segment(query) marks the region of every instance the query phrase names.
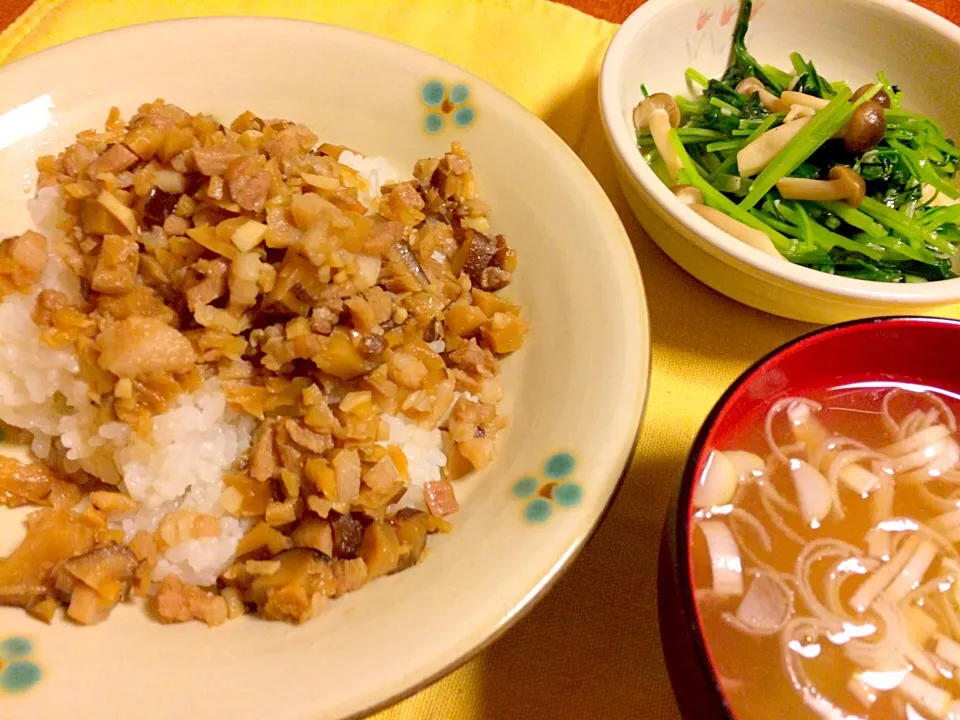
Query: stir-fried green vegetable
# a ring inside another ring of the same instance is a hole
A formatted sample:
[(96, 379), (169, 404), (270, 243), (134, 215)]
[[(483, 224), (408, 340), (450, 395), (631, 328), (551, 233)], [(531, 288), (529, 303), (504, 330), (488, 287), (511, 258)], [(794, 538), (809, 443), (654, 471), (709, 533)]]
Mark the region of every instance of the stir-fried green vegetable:
[(787, 260), (836, 275), (887, 282), (921, 282), (955, 277), (954, 260), (960, 246), (960, 205), (953, 204), (960, 195), (955, 179), (960, 165), (960, 150), (935, 121), (905, 109), (901, 92), (880, 71), (876, 82), (852, 92), (846, 82), (826, 80), (810, 61), (793, 52), (789, 71), (762, 64), (746, 49), (746, 36), (754, 3), (742, 0), (734, 31), (731, 64), (719, 79), (707, 77), (693, 67), (684, 72), (689, 84), (701, 88), (695, 99), (643, 92), (644, 100), (635, 112), (638, 145), (655, 172), (687, 203), (714, 209), (698, 213), (709, 219), (723, 213), (733, 220), (722, 229)]

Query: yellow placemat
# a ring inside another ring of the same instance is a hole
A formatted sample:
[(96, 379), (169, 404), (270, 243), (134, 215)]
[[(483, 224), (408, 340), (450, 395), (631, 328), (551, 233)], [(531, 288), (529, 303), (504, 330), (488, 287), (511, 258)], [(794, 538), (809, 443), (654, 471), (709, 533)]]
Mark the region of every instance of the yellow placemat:
[(665, 509), (699, 424), (729, 382), (753, 360), (809, 327), (746, 309), (705, 288), (672, 264), (647, 238), (630, 213), (617, 186), (598, 113), (597, 84), (602, 55), (617, 27), (545, 0), (40, 0), (0, 37), (0, 63), (85, 35), (138, 22), (205, 15), (265, 15), (315, 20), (352, 27), (412, 44), (472, 70), (509, 94), (548, 122), (580, 155), (613, 199), (633, 240), (648, 293), (653, 335), (653, 382), (641, 442), (618, 499), (599, 532), (563, 580), (529, 616), (490, 649), (436, 685), (378, 716), (378, 720), (486, 720), (540, 718), (555, 720), (674, 720), (678, 717), (661, 656), (656, 617), (656, 553)]

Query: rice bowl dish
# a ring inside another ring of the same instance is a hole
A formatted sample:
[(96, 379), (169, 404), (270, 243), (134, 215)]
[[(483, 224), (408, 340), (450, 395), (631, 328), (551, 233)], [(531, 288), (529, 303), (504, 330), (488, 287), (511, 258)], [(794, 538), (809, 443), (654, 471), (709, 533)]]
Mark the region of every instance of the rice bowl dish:
[[(499, 362), (503, 397), (497, 413), (509, 416), (509, 426), (497, 434), (493, 463), (454, 482), (460, 511), (446, 517), (454, 531), (430, 536), (424, 561), (331, 601), (311, 621), (295, 627), (251, 614), (212, 629), (200, 621), (165, 626), (145, 615), (143, 600), (121, 604), (97, 627), (79, 629), (61, 613), (49, 626), (18, 608), (3, 608), (5, 634), (30, 639), (34, 651), (23, 659), (42, 671), (35, 684), (0, 700), (8, 714), (21, 720), (63, 717), (85, 720), (135, 707), (144, 720), (189, 716), (256, 720), (268, 706), (275, 717), (296, 720), (365, 716), (446, 674), (525, 616), (576, 557), (610, 502), (632, 448), (647, 389), (649, 366), (648, 322), (639, 271), (623, 225), (597, 181), (564, 142), (541, 121), (486, 81), (435, 56), (372, 35), (322, 24), (263, 18), (209, 18), (142, 25), (84, 38), (7, 65), (0, 72), (4, 114), (47, 94), (53, 102), (48, 124), (1, 150), (0, 215), (5, 234), (33, 228), (25, 201), (37, 191), (37, 156), (62, 151), (86, 128), (101, 129), (110, 104), (129, 120), (143, 102), (160, 96), (191, 112), (208, 111), (225, 125), (248, 108), (266, 118), (288, 118), (305, 123), (321, 138), (371, 157), (385, 157), (403, 179), (421, 158), (442, 158), (457, 140), (469, 151), (481, 196), (493, 209), (490, 234), (503, 233), (520, 258), (510, 286), (496, 294), (519, 306), (531, 329), (521, 351)], [(542, 507), (542, 494), (519, 499), (513, 488), (522, 477), (544, 478), (545, 463), (556, 453), (569, 453), (576, 463), (566, 481), (583, 489), (577, 505), (562, 506), (554, 500), (549, 520), (535, 525), (526, 519), (527, 507)], [(468, 128), (447, 125), (433, 136), (424, 131), (423, 85), (431, 79), (468, 86), (476, 119)], [(10, 553), (22, 539), (28, 506), (12, 511), (0, 507), (0, 553)], [(153, 49), (174, 48), (162, 73), (156, 73)], [(103, 57), (124, 57), (123, 63), (103, 63)], [(229, 55), (231, 63), (208, 60)], [(584, 427), (605, 428), (585, 435)]]
[(299, 624), (319, 612), (325, 601), (420, 562), (430, 534), (450, 531), (457, 478), (489, 464), (506, 418), (498, 413), (500, 359), (520, 348), (528, 329), (518, 307), (496, 293), (510, 283), (518, 259), (503, 237), (491, 234), (488, 206), (479, 199), (469, 157), (456, 142), (444, 157), (421, 160), (405, 180), (383, 159), (323, 143), (303, 125), (242, 114), (228, 126), (160, 101), (143, 105), (128, 124), (112, 110), (104, 131), (85, 131), (61, 154), (38, 159), (39, 189), (29, 208), (35, 227), (0, 243), (0, 420), (8, 440), (28, 443), (36, 463), (0, 458), (0, 504), (42, 507), (28, 517), (26, 539), (0, 566), (0, 604), (17, 606), (48, 623), (61, 607), (78, 624), (100, 623), (118, 602), (148, 596), (154, 617), (166, 623), (198, 620), (214, 626), (247, 612)]

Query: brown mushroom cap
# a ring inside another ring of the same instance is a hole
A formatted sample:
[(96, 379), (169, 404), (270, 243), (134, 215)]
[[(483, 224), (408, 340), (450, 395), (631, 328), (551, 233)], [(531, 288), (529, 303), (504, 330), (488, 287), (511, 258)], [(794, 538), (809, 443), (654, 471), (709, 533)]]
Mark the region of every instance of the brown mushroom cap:
[(79, 582), (95, 590), (103, 596), (107, 595), (110, 589), (130, 585), (138, 565), (137, 557), (126, 547), (118, 544), (101, 546), (89, 552), (66, 561), (60, 566), (55, 574), (55, 586), (58, 591), (69, 597)]
[(874, 100), (870, 100), (858, 107), (847, 125), (844, 135), (845, 148), (850, 152), (860, 154), (874, 147), (883, 139), (886, 129), (885, 111), (882, 105)]
[(700, 190), (691, 185), (678, 185), (671, 189), (672, 193), (685, 205), (689, 206), (695, 204), (703, 204), (704, 199)]
[[(888, 93), (884, 90), (880, 89), (873, 96), (871, 100), (880, 104), (883, 108), (888, 109), (892, 106), (892, 101)], [(874, 84), (869, 83), (862, 86), (856, 90), (851, 99), (851, 101), (856, 101), (872, 88), (873, 88)]]
[(633, 117), (635, 128), (639, 130), (648, 128), (650, 115), (654, 110), (661, 109), (667, 112), (672, 127), (678, 127), (681, 119), (680, 109), (673, 97), (666, 93), (656, 93), (646, 98), (635, 108)]
[(860, 206), (866, 193), (866, 185), (864, 180), (857, 172), (846, 166), (839, 165), (833, 167), (830, 171), (829, 176), (831, 180), (841, 184), (845, 191), (846, 195), (845, 199), (847, 203), (854, 207)]

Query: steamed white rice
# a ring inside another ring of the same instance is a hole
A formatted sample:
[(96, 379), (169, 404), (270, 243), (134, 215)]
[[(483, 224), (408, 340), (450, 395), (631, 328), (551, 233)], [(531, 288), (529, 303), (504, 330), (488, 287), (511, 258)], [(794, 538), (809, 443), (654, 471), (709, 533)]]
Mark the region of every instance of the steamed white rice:
[(425, 430), (414, 423), (402, 417), (383, 414), (382, 418), (386, 423), (389, 430), (388, 440), (384, 444), (399, 446), (407, 459), (410, 483), (405, 494), (390, 510), (394, 510), (401, 507), (412, 507), (420, 509), (424, 508), (423, 487), (426, 483), (441, 480), (441, 469), (446, 466), (447, 459), (442, 449), (442, 437), (439, 429)]
[[(79, 295), (79, 283), (56, 254), (51, 253), (50, 259), (37, 285), (29, 295), (11, 294), (0, 303), (0, 420), (33, 431), (43, 438), (59, 434), (59, 423), (63, 412), (57, 405), (57, 395), (69, 408), (78, 409), (86, 405), (88, 388), (78, 377), (79, 360), (71, 349), (55, 349), (41, 343), (39, 329), (31, 319), (37, 296), (44, 289), (58, 290), (73, 299)], [(60, 236), (54, 220), (63, 208), (59, 194), (55, 189), (43, 189), (28, 206), (37, 229), (51, 239)]]
[[(249, 447), (254, 424), (253, 418), (238, 414), (229, 408), (216, 380), (209, 380), (204, 387), (193, 393), (181, 396), (173, 408), (153, 418), (153, 433), (149, 441), (136, 436), (130, 439), (117, 451), (117, 463), (122, 473), (127, 492), (145, 511), (157, 510), (174, 501), (203, 513), (219, 515), (220, 478)], [(112, 423), (119, 433), (130, 429), (120, 423)]]
[[(215, 379), (194, 393), (181, 396), (174, 407), (153, 419), (153, 436), (150, 443), (136, 436), (129, 424), (116, 422), (97, 427), (86, 384), (79, 378), (79, 361), (72, 348), (53, 349), (41, 342), (40, 331), (31, 318), (36, 299), (41, 289), (57, 289), (73, 299), (80, 295), (77, 280), (54, 252), (38, 285), (28, 296), (12, 294), (0, 302), (0, 420), (34, 432), (33, 452), (43, 459), (49, 456), (51, 438), (59, 438), (65, 449), (68, 469), (85, 469), (103, 477), (112, 475), (141, 506), (136, 514), (115, 520), (129, 541), (138, 530), (154, 531), (164, 515), (180, 506), (220, 517), (221, 537), (196, 540), (171, 548), (159, 563), (154, 577), (158, 579), (173, 572), (188, 582), (212, 584), (231, 558), (248, 524), (224, 515), (219, 500), (223, 487), (222, 476), (249, 447), (255, 420), (231, 411)], [(56, 224), (61, 208), (60, 196), (55, 189), (43, 189), (29, 206), (36, 228), (51, 240), (60, 237)]]
[(203, 586), (215, 584), (218, 577), (230, 564), (240, 540), (250, 527), (250, 522), (227, 516), (220, 518), (221, 535), (216, 538), (206, 538), (191, 540), (170, 548), (159, 560), (153, 574), (154, 580), (159, 581), (171, 574), (179, 576), (184, 582)]
[(380, 197), (382, 187), (400, 181), (399, 176), (386, 159), (381, 157), (368, 157), (349, 151), (344, 151), (338, 159), (339, 163), (356, 170), (368, 187), (357, 194), (361, 203), (370, 210), (373, 206), (375, 199)]
[(153, 418), (153, 434), (150, 442), (131, 435), (130, 428), (122, 423), (112, 423), (99, 430), (122, 435), (116, 454), (116, 463), (121, 472), (126, 490), (139, 504), (138, 512), (119, 521), (128, 542), (139, 530), (154, 531), (165, 515), (179, 508), (185, 508), (220, 518), (221, 537), (189, 541), (169, 549), (154, 571), (154, 578), (159, 580), (172, 572), (185, 581), (200, 584), (212, 584), (229, 562), (243, 533), (250, 527), (248, 522), (225, 516), (219, 501), (224, 488), (223, 476), (249, 447), (255, 423), (252, 417), (239, 415), (229, 408), (216, 380), (212, 380), (196, 392), (181, 396), (173, 408)]

